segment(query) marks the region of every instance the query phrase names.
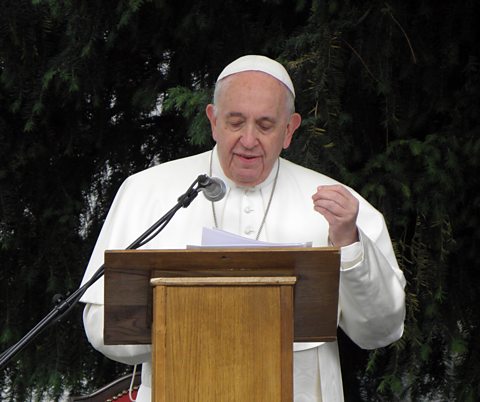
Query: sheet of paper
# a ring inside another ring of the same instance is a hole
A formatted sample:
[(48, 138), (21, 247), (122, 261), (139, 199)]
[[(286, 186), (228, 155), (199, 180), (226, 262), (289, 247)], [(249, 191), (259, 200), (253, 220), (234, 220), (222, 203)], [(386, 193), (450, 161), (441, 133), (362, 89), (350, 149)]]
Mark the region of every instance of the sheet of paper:
[(244, 237), (218, 229), (212, 228), (204, 228), (202, 230), (202, 240), (201, 245), (188, 245), (187, 249), (212, 247), (239, 248), (264, 247), (312, 247), (312, 242), (302, 243), (274, 243), (261, 241)]

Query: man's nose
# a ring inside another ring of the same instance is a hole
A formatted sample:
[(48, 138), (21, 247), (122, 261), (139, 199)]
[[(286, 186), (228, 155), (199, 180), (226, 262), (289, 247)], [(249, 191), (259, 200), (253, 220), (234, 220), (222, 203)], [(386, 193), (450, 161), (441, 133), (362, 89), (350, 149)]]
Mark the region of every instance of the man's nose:
[(241, 140), (240, 139), (242, 146), (243, 146), (248, 149), (254, 148), (258, 143), (258, 139), (256, 129), (254, 125), (247, 125), (243, 131), (242, 133)]

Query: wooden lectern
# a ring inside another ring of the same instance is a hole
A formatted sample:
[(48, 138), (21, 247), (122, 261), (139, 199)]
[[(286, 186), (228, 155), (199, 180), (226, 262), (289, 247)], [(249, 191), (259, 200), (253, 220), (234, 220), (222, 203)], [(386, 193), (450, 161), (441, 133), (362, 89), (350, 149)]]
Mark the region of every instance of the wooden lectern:
[(256, 248), (242, 249), (209, 248), (188, 250), (145, 250), (107, 251), (105, 255), (105, 344), (152, 344), (153, 380), (153, 402), (291, 402), (293, 398), (293, 341), (302, 342), (332, 341), (336, 339), (340, 254), (338, 248)]

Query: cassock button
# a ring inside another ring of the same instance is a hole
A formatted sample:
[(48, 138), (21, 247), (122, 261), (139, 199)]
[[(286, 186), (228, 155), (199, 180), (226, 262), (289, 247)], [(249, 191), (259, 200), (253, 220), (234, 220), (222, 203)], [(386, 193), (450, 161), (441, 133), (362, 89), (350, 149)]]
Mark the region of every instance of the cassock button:
[(254, 229), (252, 228), (253, 227), (247, 226), (244, 231), (245, 234), (248, 235), (252, 234), (254, 231)]

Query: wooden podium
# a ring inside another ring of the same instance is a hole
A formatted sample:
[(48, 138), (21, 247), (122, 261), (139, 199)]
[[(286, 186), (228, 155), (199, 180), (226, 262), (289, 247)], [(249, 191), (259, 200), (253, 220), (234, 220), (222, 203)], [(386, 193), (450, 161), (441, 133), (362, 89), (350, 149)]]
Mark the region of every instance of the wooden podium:
[(153, 402), (291, 402), (293, 398), (293, 341), (302, 342), (332, 341), (336, 339), (340, 254), (337, 248), (293, 248), (209, 249), (189, 250), (145, 250), (107, 251), (105, 255), (105, 344), (152, 344), (153, 386)]

